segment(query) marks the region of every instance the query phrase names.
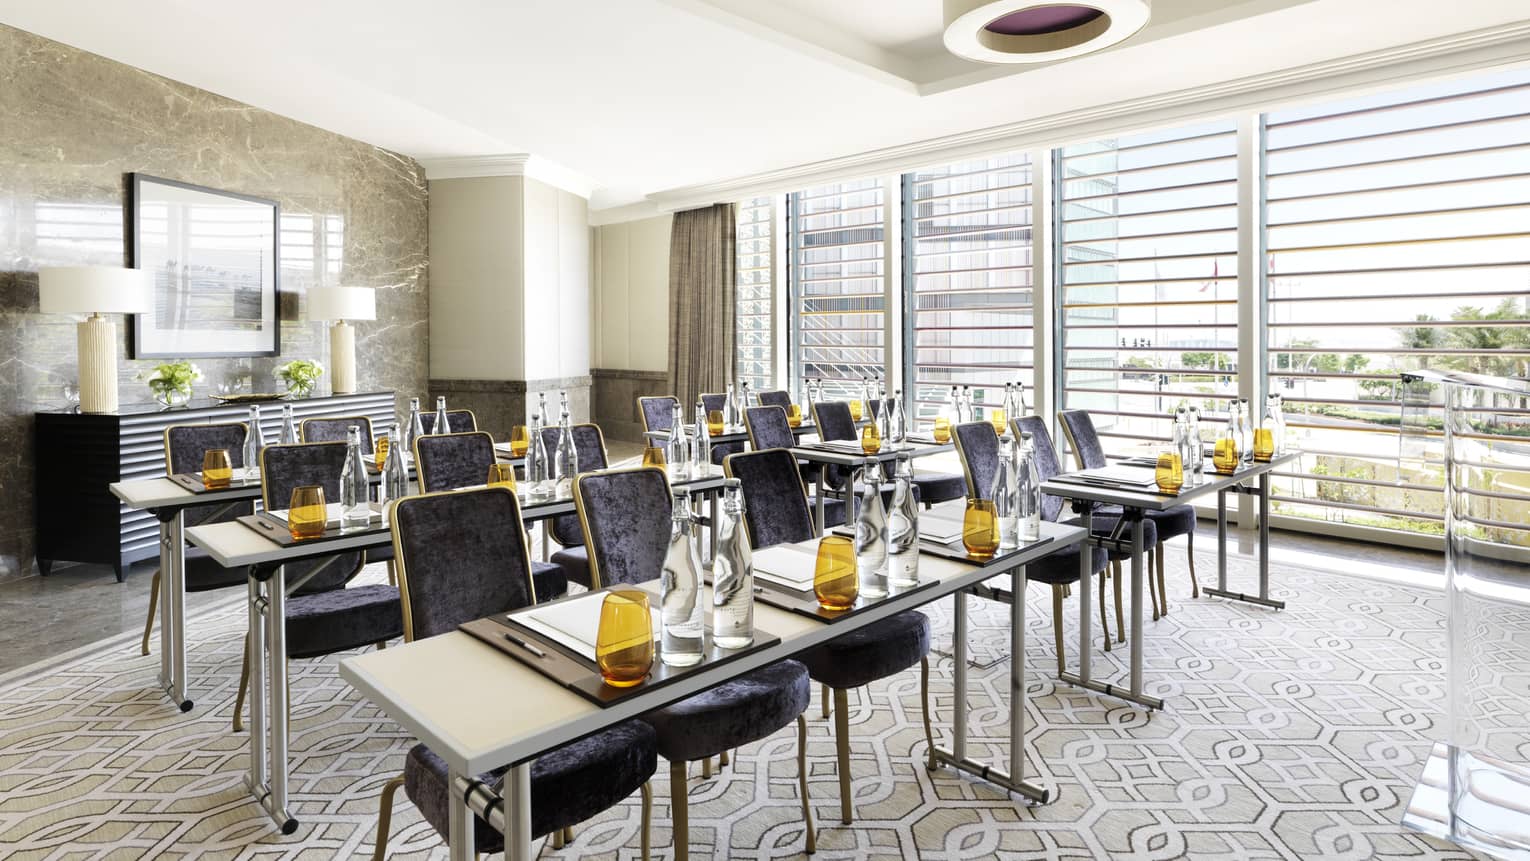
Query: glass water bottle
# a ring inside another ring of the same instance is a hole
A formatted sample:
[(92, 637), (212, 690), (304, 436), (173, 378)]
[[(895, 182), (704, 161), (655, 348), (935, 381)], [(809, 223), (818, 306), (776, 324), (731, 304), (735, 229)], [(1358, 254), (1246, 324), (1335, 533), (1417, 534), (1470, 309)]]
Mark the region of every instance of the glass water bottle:
[[(661, 630), (660, 657), (663, 663), (674, 666), (693, 666), (703, 658), (704, 609), (701, 603), (701, 565), (688, 494), (683, 491), (673, 493), (671, 535), (661, 575)], [(683, 434), (683, 428), (676, 424), (676, 431)]]
[(543, 414), (539, 412), (532, 417), (531, 440), (528, 449), (525, 469), (527, 481), (530, 486), (529, 496), (534, 499), (543, 500), (550, 498), (553, 492), (550, 458), (547, 451), (543, 431)]
[(573, 482), (579, 471), (577, 453), (572, 436), (569, 412), (565, 411), (561, 414), (554, 460), (555, 493), (561, 497), (568, 498), (572, 496)]
[(739, 479), (726, 479), (718, 525), (718, 543), (713, 565), (713, 642), (718, 648), (735, 649), (750, 646), (754, 641), (752, 556), (744, 524), (745, 507)]
[(673, 401), (672, 405), (669, 437), (666, 446), (665, 459), (671, 481), (682, 481), (689, 480), (691, 476), (690, 454), (686, 438), (686, 432), (681, 408), (678, 401)]
[(861, 490), (858, 509), (856, 513), (854, 550), (856, 555), (860, 594), (869, 598), (884, 597), (887, 593), (887, 561), (888, 521), (882, 502), (881, 487), (882, 469), (876, 459), (867, 458), (860, 472)]
[(340, 479), (341, 499), (341, 523), (343, 531), (366, 527), (371, 520), (370, 489), (367, 471), (363, 457), (359, 427), (352, 425), (347, 430), (347, 449)]
[(913, 488), (912, 456), (904, 451), (897, 456), (894, 478), (893, 498), (887, 520), (888, 539), (887, 544), (887, 578), (892, 588), (912, 587), (918, 584), (919, 543), (918, 524), (918, 507)]
[(260, 409), (258, 405), (251, 405), (248, 412), (246, 436), (244, 441), (242, 454), (245, 471), (245, 475), (250, 478), (254, 477), (260, 465), (260, 453), (265, 444), (260, 422)]
[(694, 437), (691, 445), (692, 467), (691, 474), (697, 478), (704, 478), (708, 473), (711, 464), (710, 443), (707, 415), (704, 402), (698, 398), (695, 408)]
[(409, 402), (409, 413), (408, 424), (404, 440), (406, 454), (413, 456), (415, 441), (424, 434), (419, 398), (411, 398)]
[(432, 433), (438, 435), (451, 433), (450, 426), (447, 414), (446, 401), (445, 396), (438, 396), (436, 400), (436, 407)]
[(1200, 434), (1199, 419), (1199, 409), (1193, 404), (1187, 407), (1187, 431), (1193, 460), (1183, 462), (1186, 467), (1195, 474), (1195, 480), (1199, 481), (1203, 473), (1204, 463), (1204, 444)]
[(724, 430), (730, 430), (739, 424), (739, 413), (736, 392), (734, 387), (731, 383), (726, 386), (724, 409)]
[(1017, 514), (1019, 541), (1025, 543), (1039, 540), (1042, 516), (1041, 484), (1032, 434), (1022, 431), (1016, 456), (1014, 473), (1017, 486), (1018, 509)]
[(382, 501), (394, 502), (410, 494), (408, 471), (400, 443), (400, 427), (395, 424), (388, 436), (387, 454), (382, 469)]
[[(295, 444), (300, 442), (291, 404), (283, 404), (281, 415), (281, 428), (279, 440), (280, 444)], [(250, 466), (258, 466), (258, 464), (246, 464)]]
[(989, 497), (993, 502), (999, 528), (999, 550), (1018, 548), (1020, 544), (1019, 531), (1019, 488), (1014, 469), (1015, 451), (1013, 441), (1007, 436), (1000, 439), (998, 453), (992, 483), (989, 489)]

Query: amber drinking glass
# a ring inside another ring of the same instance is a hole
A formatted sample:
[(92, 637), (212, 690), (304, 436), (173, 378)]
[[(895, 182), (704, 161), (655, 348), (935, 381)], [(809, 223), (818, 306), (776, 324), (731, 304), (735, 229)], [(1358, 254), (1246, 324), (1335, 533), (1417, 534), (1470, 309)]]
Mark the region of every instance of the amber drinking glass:
[(382, 436), (376, 440), (374, 448), (374, 463), (380, 468), (385, 464), (390, 444), (390, 438), (387, 436)]
[(798, 404), (791, 404), (787, 410), (787, 420), (790, 427), (796, 428), (801, 426), (803, 419), (801, 408)]
[(1239, 462), (1239, 458), (1236, 441), (1230, 437), (1216, 439), (1213, 455), (1213, 466), (1218, 474), (1231, 474), (1235, 472)]
[(861, 401), (857, 400), (853, 400), (849, 402), (848, 407), (853, 421), (860, 421), (863, 414), (863, 406)]
[(1165, 493), (1177, 494), (1183, 485), (1184, 477), (1181, 457), (1177, 452), (1165, 452), (1159, 453), (1155, 473), (1155, 479), (1159, 490)]
[(513, 491), (516, 486), (516, 482), (514, 468), (510, 463), (497, 462), (489, 466), (486, 480), (486, 484), (491, 487), (507, 487)]
[(873, 455), (879, 453), (881, 446), (881, 440), (879, 431), (875, 424), (873, 423), (863, 427), (860, 440), (864, 454)]
[(203, 484), (206, 489), (220, 489), (230, 487), (232, 478), (232, 468), (229, 452), (225, 449), (213, 449), (204, 452), (202, 471)]
[(996, 434), (1002, 437), (1006, 432), (1008, 419), (1005, 410), (996, 408), (989, 411), (989, 420), (993, 427)]
[(848, 537), (830, 535), (821, 539), (818, 547), (814, 581), (814, 592), (821, 607), (827, 610), (838, 611), (849, 609), (854, 603), (858, 595), (858, 575), (853, 543)]
[(523, 425), (515, 425), (512, 430), (510, 442), (512, 456), (517, 457), (524, 457), (529, 448), (530, 440), (528, 428)]
[(300, 486), (293, 489), (289, 500), (288, 517), (289, 531), (294, 539), (301, 540), (323, 536), (327, 521), (327, 508), (323, 488), (319, 486)]
[(723, 412), (720, 410), (712, 410), (707, 413), (708, 434), (714, 436), (723, 433), (725, 428)]
[(985, 560), (993, 557), (999, 546), (1000, 540), (999, 525), (994, 501), (985, 499), (973, 498), (968, 500), (963, 523), (963, 544), (969, 555), (976, 559)]
[(630, 687), (638, 684), (646, 678), (652, 666), (654, 651), (651, 612), (647, 594), (637, 589), (619, 589), (608, 593), (602, 602), (596, 644), (596, 657), (599, 670), (606, 684), (616, 687)]
[(941, 417), (934, 420), (933, 437), (938, 443), (943, 444), (948, 443), (951, 438), (951, 421), (947, 418)]
[(665, 450), (661, 447), (649, 445), (644, 447), (641, 463), (642, 467), (656, 467), (663, 468), (666, 464)]
[(1268, 462), (1273, 458), (1274, 450), (1273, 431), (1269, 428), (1259, 428), (1254, 431), (1253, 452), (1255, 461)]

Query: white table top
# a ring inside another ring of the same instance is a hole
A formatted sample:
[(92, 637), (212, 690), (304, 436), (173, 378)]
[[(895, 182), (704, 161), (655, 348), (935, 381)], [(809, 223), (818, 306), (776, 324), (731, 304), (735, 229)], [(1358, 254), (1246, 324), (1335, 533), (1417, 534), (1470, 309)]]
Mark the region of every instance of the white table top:
[(1165, 494), (1150, 490), (1134, 490), (1104, 485), (1093, 485), (1054, 478), (1043, 482), (1040, 489), (1045, 494), (1071, 499), (1087, 500), (1108, 505), (1117, 505), (1148, 511), (1161, 511), (1268, 473), (1300, 456), (1297, 451), (1277, 456), (1266, 462), (1254, 462), (1243, 465), (1232, 475), (1224, 475), (1214, 472), (1209, 456), (1205, 462), (1205, 470), (1200, 483), (1192, 485), (1187, 482), (1177, 494)]
[[(782, 638), (780, 643), (603, 709), (468, 634), (455, 632), (346, 659), (340, 664), (340, 675), (463, 774), (474, 774), (526, 760), (595, 731), (685, 697), (855, 629), (1009, 572), (1023, 560), (1032, 560), (1081, 541), (1084, 532), (1076, 527), (1044, 522), (1043, 533), (1051, 542), (1019, 551), (981, 567), (926, 554), (920, 560), (921, 577), (938, 580), (940, 585), (890, 599), (831, 625), (755, 601), (756, 628)], [(656, 581), (644, 587), (657, 590)]]
[(800, 445), (791, 449), (794, 456), (817, 463), (822, 463), (845, 466), (859, 466), (869, 458), (876, 458), (880, 463), (895, 459), (899, 454), (906, 453), (914, 459), (954, 451), (954, 444), (949, 442), (944, 444), (934, 443), (910, 442), (899, 444), (884, 445), (876, 455), (870, 455), (815, 447), (810, 445)]
[(214, 492), (195, 493), (167, 478), (154, 478), (110, 483), (110, 492), (131, 508), (143, 509), (180, 507), (261, 498), (261, 485), (257, 482)]

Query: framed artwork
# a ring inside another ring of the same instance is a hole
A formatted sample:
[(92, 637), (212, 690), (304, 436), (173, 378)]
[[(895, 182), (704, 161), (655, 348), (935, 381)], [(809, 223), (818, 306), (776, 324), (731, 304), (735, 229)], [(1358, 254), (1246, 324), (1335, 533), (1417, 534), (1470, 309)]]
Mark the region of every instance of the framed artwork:
[(134, 173), (131, 180), (132, 266), (153, 272), (153, 311), (134, 316), (130, 349), (131, 358), (171, 358), (277, 356), (280, 352), (280, 326), (278, 312), (279, 264), (279, 207), (275, 201)]

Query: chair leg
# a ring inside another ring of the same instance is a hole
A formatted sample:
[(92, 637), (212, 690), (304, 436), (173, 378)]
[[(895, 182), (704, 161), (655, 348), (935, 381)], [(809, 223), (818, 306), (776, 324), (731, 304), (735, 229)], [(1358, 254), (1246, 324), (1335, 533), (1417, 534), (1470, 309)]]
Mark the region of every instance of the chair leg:
[(671, 803), (671, 817), (676, 861), (688, 861), (687, 767), (683, 760), (670, 763)]
[(799, 782), (805, 828), (805, 850), (807, 854), (814, 854), (816, 850), (816, 833), (813, 822), (808, 789), (806, 765), (807, 724), (800, 714), (797, 718), (799, 747), (798, 758)]
[(1119, 561), (1111, 562), (1111, 574), (1113, 586), (1117, 627), (1117, 642), (1126, 643), (1122, 587), (1122, 569)]
[(830, 688), (825, 684), (820, 685), (821, 715), (822, 719), (829, 719), (831, 712), (831, 697)]
[(245, 640), (244, 656), (236, 702), (234, 706), (232, 723), (234, 732), (240, 732), (244, 731), (243, 714), (243, 707), (249, 683), (249, 667), (251, 658), (249, 637), (246, 633)]
[(391, 559), (385, 562), (388, 585), (393, 586), (397, 586), (396, 572), (395, 565), (395, 560)]
[(1193, 528), (1187, 535), (1187, 558), (1192, 585), (1192, 597), (1198, 599), (1200, 594), (1195, 567), (1194, 548), (1193, 549), (1194, 535)]
[(719, 756), (719, 771), (730, 764), (730, 751), (724, 750)]
[(555, 850), (561, 850), (565, 845), (563, 829), (555, 829), (551, 836), (551, 848)]
[(575, 839), (575, 834), (573, 826), (566, 826), (562, 831), (565, 845), (573, 843)]
[(702, 779), (709, 779), (711, 776), (711, 757), (709, 756), (702, 759)]
[(1102, 571), (1099, 580), (1099, 609), (1104, 641), (1104, 651), (1109, 652), (1112, 647), (1112, 638), (1110, 633), (1108, 612), (1106, 604), (1106, 582), (1109, 578), (1108, 574)]
[(934, 771), (936, 764), (934, 758), (934, 748), (931, 712), (929, 701), (929, 661), (927, 656), (921, 659), (921, 691), (922, 709), (924, 729), (927, 743), (928, 761), (928, 770)]
[(841, 822), (845, 825), (851, 825), (853, 820), (852, 805), (847, 690), (837, 688), (834, 692), (835, 706), (835, 727), (837, 760), (840, 794)]
[(1165, 545), (1159, 541), (1156, 550), (1157, 584), (1163, 616), (1167, 616), (1169, 612), (1169, 605), (1166, 588), (1166, 562)]
[(1161, 616), (1158, 599), (1158, 594), (1153, 584), (1153, 573), (1155, 565), (1155, 558), (1154, 549), (1148, 548), (1144, 574), (1147, 578), (1146, 590), (1150, 598), (1152, 609), (1152, 620), (1156, 622)]
[(155, 619), (161, 580), (161, 571), (157, 568), (153, 575), (151, 583), (151, 592), (146, 623), (141, 646), (141, 654), (146, 656), (150, 654), (150, 637)]
[(649, 861), (651, 848), (652, 790), (650, 784), (646, 782), (640, 787), (641, 799), (641, 861)]
[(385, 856), (389, 833), (394, 796), (397, 790), (404, 783), (404, 777), (400, 775), (387, 781), (381, 791), (379, 816), (373, 857), (374, 861), (382, 861)]
[[(1060, 677), (1066, 668), (1064, 646), (1063, 615), (1064, 587), (1060, 585), (1053, 585), (1053, 592), (1054, 630), (1058, 671)], [(1023, 596), (1017, 595), (1012, 600), (1023, 600)]]

